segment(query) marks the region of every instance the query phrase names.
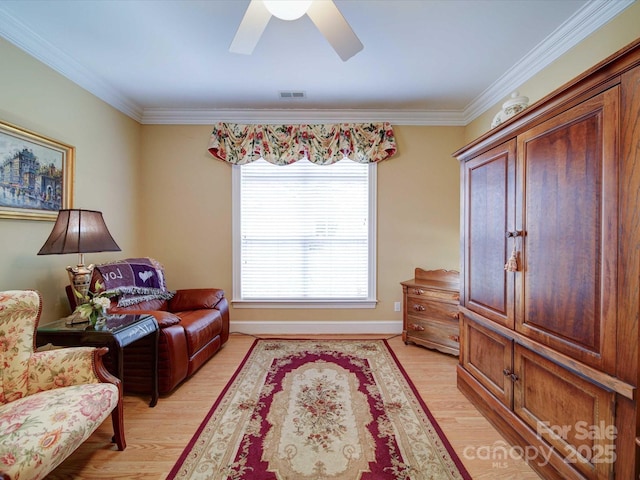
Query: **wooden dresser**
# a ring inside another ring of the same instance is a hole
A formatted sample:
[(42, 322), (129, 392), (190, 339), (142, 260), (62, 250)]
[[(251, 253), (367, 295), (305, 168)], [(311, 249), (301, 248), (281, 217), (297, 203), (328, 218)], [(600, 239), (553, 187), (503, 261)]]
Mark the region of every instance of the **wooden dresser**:
[(416, 267), (415, 272), (415, 278), (402, 282), (403, 292), (403, 329), (402, 338), (405, 343), (412, 342), (426, 347), (457, 356), (459, 352), (459, 321), (458, 316), (459, 294), (459, 271), (435, 270), (428, 271)]
[(457, 370), (458, 388), (476, 405), (508, 440), (520, 446), (533, 466), (545, 479), (638, 479), (640, 472), (638, 385), (640, 377), (639, 339), (640, 283), (640, 39), (454, 154), (461, 163), (461, 323), (460, 362)]

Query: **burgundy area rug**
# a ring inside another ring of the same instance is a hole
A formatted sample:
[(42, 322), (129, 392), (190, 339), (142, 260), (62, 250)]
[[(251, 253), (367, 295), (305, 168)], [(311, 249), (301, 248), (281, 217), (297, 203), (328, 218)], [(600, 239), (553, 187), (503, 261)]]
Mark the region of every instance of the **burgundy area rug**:
[(402, 368), (385, 340), (270, 340), (257, 340), (171, 471), (167, 479), (300, 480), (467, 479), (471, 478)]

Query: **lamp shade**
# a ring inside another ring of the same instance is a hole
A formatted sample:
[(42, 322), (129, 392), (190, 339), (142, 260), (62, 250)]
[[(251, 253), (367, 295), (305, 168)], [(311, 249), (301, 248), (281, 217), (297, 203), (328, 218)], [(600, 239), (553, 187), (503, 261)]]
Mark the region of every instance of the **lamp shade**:
[(60, 209), (51, 233), (37, 255), (81, 253), (112, 251), (117, 251), (121, 250), (112, 237), (105, 223), (101, 212), (89, 210), (71, 209)]

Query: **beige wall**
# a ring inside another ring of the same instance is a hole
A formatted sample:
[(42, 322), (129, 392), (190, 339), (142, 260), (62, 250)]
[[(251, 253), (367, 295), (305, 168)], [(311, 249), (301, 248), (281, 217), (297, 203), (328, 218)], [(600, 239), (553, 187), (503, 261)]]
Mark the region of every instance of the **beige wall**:
[[(312, 310), (288, 309), (231, 309), (232, 321), (401, 321), (401, 314), (393, 311), (393, 303), (402, 299), (400, 282), (412, 277), (415, 267), (459, 269), (459, 207), (458, 164), (450, 155), (462, 142), (463, 127), (420, 127), (398, 126), (394, 128), (398, 145), (398, 154), (378, 165), (378, 307), (374, 309)], [(211, 126), (192, 126), (144, 125), (142, 129), (142, 164), (141, 189), (144, 193), (141, 221), (144, 250), (162, 262), (166, 267), (169, 287), (173, 289), (209, 286), (224, 288), (230, 297), (232, 292), (231, 185), (231, 166), (213, 158), (206, 150)]]
[[(137, 238), (136, 223), (138, 209), (136, 189), (138, 184), (137, 171), (140, 125), (0, 38), (0, 63), (2, 67), (0, 78), (0, 120), (38, 133), (76, 147), (74, 208), (101, 210), (112, 234), (126, 255), (135, 254)], [(77, 263), (77, 255), (36, 256), (50, 232), (54, 223), (47, 221), (0, 219), (0, 290), (37, 288), (43, 295), (43, 323), (70, 313), (64, 290), (68, 278), (64, 267)], [(87, 263), (104, 261), (117, 257), (119, 253), (105, 254), (86, 254)]]
[[(635, 2), (615, 18), (568, 51), (558, 59), (516, 89), (522, 95), (529, 97), (531, 105), (579, 75), (607, 57), (640, 37), (640, 2)], [(488, 131), (495, 114), (500, 111), (503, 102), (507, 100), (508, 96), (465, 127), (465, 143), (468, 143)]]

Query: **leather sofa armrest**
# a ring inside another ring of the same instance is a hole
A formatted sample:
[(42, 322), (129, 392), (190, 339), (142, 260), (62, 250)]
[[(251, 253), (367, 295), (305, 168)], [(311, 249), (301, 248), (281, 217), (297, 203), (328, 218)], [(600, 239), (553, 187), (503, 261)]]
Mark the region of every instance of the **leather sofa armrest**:
[(187, 289), (177, 290), (174, 296), (168, 303), (168, 308), (170, 312), (177, 312), (204, 309), (213, 309), (225, 296), (223, 289), (204, 288), (206, 289)]
[(161, 329), (174, 325), (180, 324), (180, 318), (172, 313), (165, 311), (150, 311), (146, 312), (155, 317), (159, 327)]

